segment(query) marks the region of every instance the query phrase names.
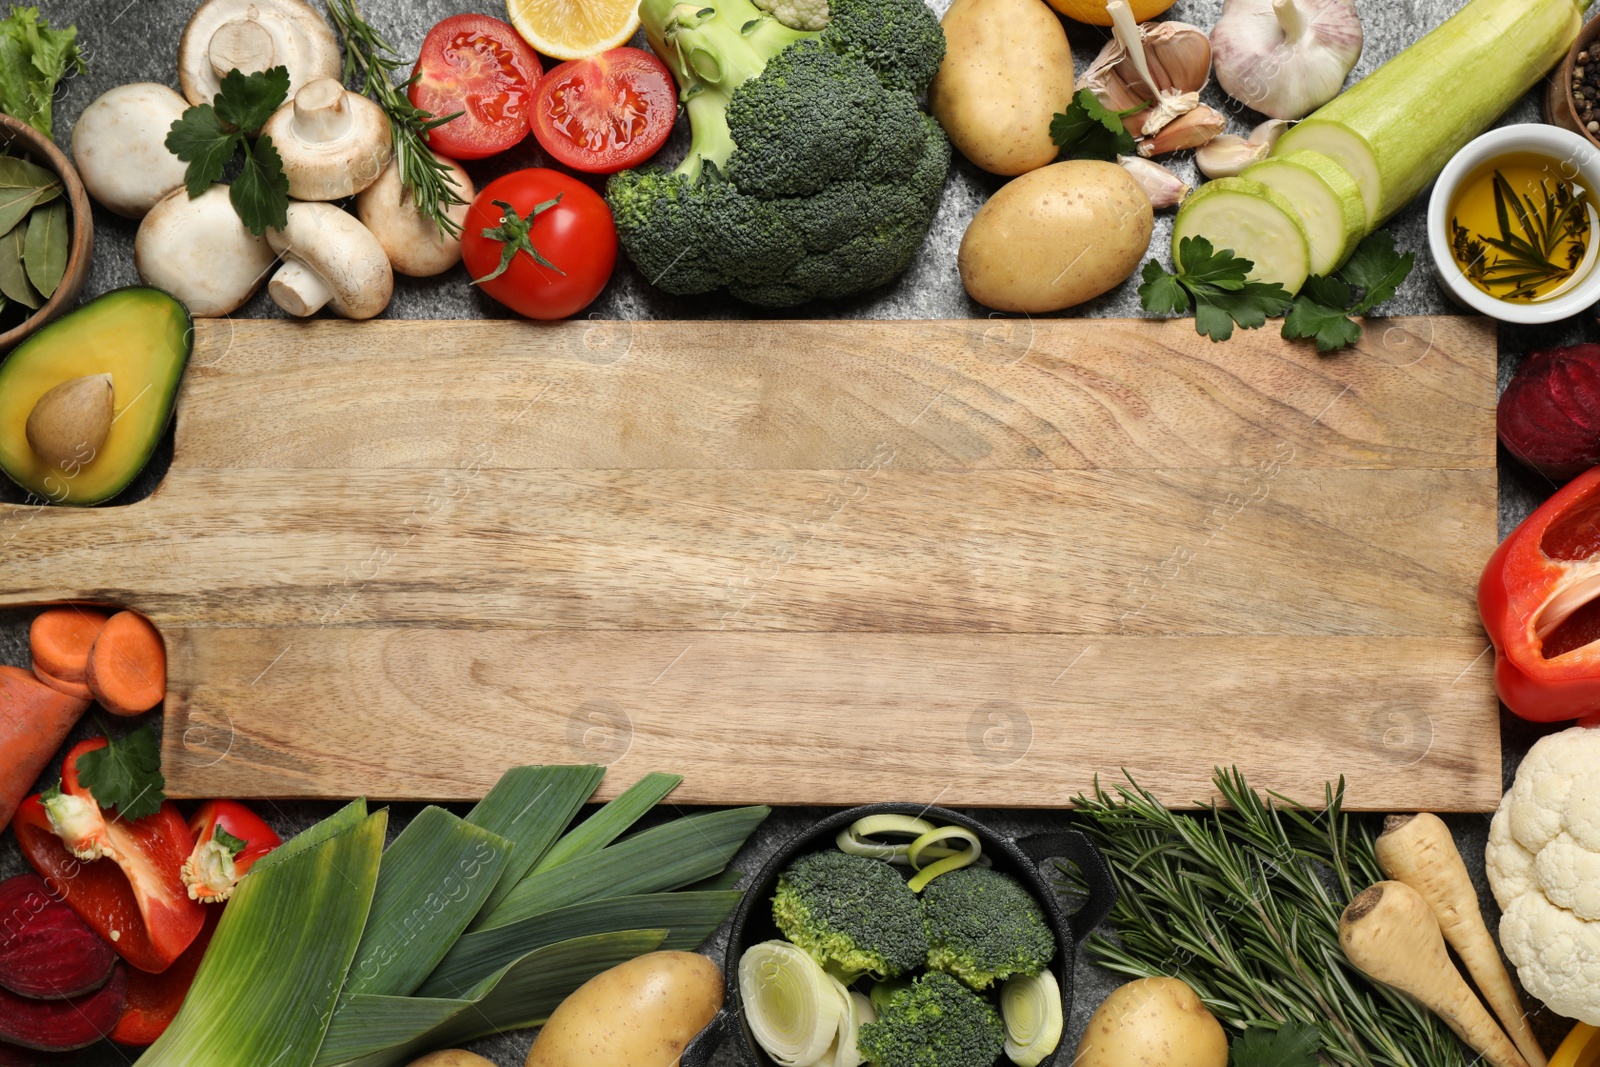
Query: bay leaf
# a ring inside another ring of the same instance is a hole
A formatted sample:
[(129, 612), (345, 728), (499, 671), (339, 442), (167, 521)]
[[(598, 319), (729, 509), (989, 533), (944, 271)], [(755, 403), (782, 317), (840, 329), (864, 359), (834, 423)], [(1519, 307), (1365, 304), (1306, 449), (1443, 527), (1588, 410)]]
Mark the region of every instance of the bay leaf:
[(68, 220), (67, 203), (59, 200), (45, 206), (35, 208), (30, 214), (24, 242), (23, 260), (27, 276), (36, 291), (46, 299), (53, 295), (64, 276), (68, 254)]
[(28, 281), (22, 259), (26, 227), (19, 225), (12, 228), (10, 232), (0, 237), (0, 293), (30, 309), (37, 309), (41, 303)]
[(57, 177), (47, 169), (14, 156), (0, 155), (0, 188), (30, 188), (36, 190), (59, 184)]
[(38, 202), (40, 190), (34, 188), (18, 187), (0, 187), (0, 234), (6, 233), (21, 222)]
[(40, 190), (35, 207), (55, 200), (64, 195), (64, 188), (61, 182), (57, 180), (52, 182)]

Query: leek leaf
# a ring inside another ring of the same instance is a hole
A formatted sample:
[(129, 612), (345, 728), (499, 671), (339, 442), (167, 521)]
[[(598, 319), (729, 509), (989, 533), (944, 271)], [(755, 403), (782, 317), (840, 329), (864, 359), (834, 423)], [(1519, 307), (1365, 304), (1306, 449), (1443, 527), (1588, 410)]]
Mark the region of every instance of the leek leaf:
[(407, 995), (415, 991), (464, 931), (497, 882), (512, 846), (507, 840), (432, 805), (411, 821), (384, 853), (369, 919), (343, 990), (345, 994)]
[(568, 766), (514, 767), (507, 771), (480, 803), (466, 816), (466, 821), (509, 840), (513, 849), (480, 913), (486, 917), (550, 849), (603, 779), (606, 768), (592, 765)]
[(563, 940), (611, 931), (641, 928), (659, 928), (670, 931), (660, 948), (671, 950), (693, 950), (731, 913), (743, 894), (736, 892), (668, 892), (591, 901), (539, 915), (493, 930), (470, 933), (461, 938), (416, 993), (423, 997), (474, 997), (486, 991), (480, 985), (510, 963), (527, 954)]
[(358, 798), (325, 819), (315, 824), (257, 860), (250, 869), (254, 872), (261, 872), (286, 861), (301, 853), (353, 828), (367, 817), (365, 798)]
[(350, 998), (329, 1032), (315, 1067), (384, 1067), (407, 1062), (428, 1051), (506, 1030), (541, 1024), (562, 1000), (581, 984), (605, 970), (656, 949), (667, 935), (663, 930), (631, 930), (572, 939), (530, 953), (495, 976), (491, 992), (476, 1000), (435, 1000), (426, 998), (357, 996)]
[(682, 776), (658, 773), (649, 773), (559, 840), (532, 870), (534, 874), (543, 873), (572, 860), (593, 854), (609, 845), (624, 833), (682, 782)]
[(322, 839), (265, 868), (258, 862), (236, 888), (179, 1013), (163, 1035), (137, 1061), (144, 1067), (184, 1067), (256, 1064), (277, 1067), (310, 1067), (317, 1056), (368, 914), (378, 876), (388, 812), (381, 810), (342, 832)]
[(589, 900), (657, 892), (679, 888), (716, 874), (723, 870), (771, 809), (759, 806), (724, 810), (682, 818), (639, 833), (582, 858), (572, 860), (553, 870), (536, 871), (518, 884), (480, 928), (488, 931), (519, 920)]

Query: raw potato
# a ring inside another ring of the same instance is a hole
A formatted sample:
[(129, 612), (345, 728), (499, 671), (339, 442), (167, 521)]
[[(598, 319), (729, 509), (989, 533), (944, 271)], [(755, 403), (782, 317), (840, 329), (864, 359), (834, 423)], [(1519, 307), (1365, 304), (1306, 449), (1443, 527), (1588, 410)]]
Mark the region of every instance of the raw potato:
[(563, 1001), (540, 1031), (528, 1055), (525, 1067), (668, 1067), (676, 1064), (685, 1045), (711, 1021), (723, 1004), (723, 977), (717, 966), (704, 956), (687, 952), (666, 951), (647, 954), (607, 970), (586, 982)]
[(1059, 154), (1049, 134), (1053, 115), (1065, 109), (1072, 96), (1074, 83), (1073, 60), (1065, 31), (1057, 15), (1041, 0), (955, 0), (941, 22), (947, 41), (946, 57), (929, 90), (929, 105), (957, 149), (975, 165), (999, 175), (1020, 175), (1050, 164)]
[(978, 212), (963, 237), (957, 261), (967, 293), (980, 303), (1002, 311), (1037, 313), (1070, 308), (1109, 291), (1133, 273), (1148, 250), (1153, 227), (1152, 203), (1125, 169), (1110, 162), (1081, 160), (1059, 163), (1027, 174), (1002, 187)]
[(1228, 1067), (1229, 1045), (1222, 1027), (1189, 986), (1179, 979), (1162, 977), (1135, 980), (1116, 989), (1091, 1017), (1075, 1058), (1073, 1067)]
[(407, 1067), (494, 1067), (493, 1062), (479, 1055), (461, 1049), (447, 1049), (431, 1053), (412, 1061)]

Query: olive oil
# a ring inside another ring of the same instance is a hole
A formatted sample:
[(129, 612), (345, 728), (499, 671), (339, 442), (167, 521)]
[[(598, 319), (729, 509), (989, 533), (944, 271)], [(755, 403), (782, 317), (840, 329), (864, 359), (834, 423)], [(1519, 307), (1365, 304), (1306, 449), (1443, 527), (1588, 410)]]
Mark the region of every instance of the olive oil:
[(1467, 278), (1479, 289), (1500, 300), (1527, 303), (1550, 299), (1573, 287), (1593, 266), (1597, 249), (1591, 237), (1597, 219), (1589, 189), (1565, 173), (1575, 169), (1552, 158), (1530, 153), (1515, 153), (1491, 160), (1462, 182), (1450, 207), (1450, 237), (1454, 259)]

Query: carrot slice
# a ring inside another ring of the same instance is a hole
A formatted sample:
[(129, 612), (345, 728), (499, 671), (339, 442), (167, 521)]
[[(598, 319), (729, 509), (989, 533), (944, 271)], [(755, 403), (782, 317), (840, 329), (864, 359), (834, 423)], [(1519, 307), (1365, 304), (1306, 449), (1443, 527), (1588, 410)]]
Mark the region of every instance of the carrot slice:
[(44, 611), (35, 617), (30, 629), (30, 650), (34, 663), (52, 678), (78, 683), (85, 683), (91, 647), (108, 620), (108, 615), (95, 610), (76, 606), (65, 606)]
[(88, 706), (87, 700), (73, 698), (42, 683), (30, 673), (17, 667), (0, 666), (0, 830), (7, 826), (17, 808)]
[(33, 673), (38, 680), (61, 693), (83, 700), (93, 700), (93, 694), (87, 684), (68, 681), (51, 675), (36, 663), (33, 666)]
[(165, 697), (166, 667), (164, 643), (159, 631), (144, 617), (132, 611), (124, 611), (110, 617), (95, 639), (89, 656), (86, 680), (95, 697), (106, 710), (119, 715), (136, 715), (154, 708)]

